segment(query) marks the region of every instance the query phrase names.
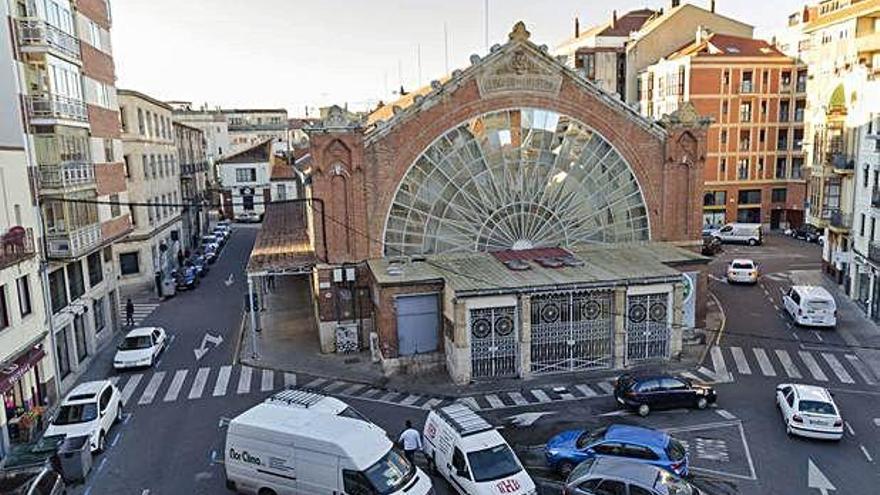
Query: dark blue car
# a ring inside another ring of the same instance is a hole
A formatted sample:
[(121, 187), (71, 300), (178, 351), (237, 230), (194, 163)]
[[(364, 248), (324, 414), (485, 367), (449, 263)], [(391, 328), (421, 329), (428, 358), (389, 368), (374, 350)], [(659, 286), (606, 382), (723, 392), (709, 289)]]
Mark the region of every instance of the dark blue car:
[(186, 266), (181, 269), (174, 272), (176, 285), (177, 289), (180, 290), (193, 289), (199, 285), (200, 280), (195, 267), (191, 266)]
[(545, 456), (550, 467), (567, 476), (575, 466), (584, 460), (597, 457), (608, 456), (627, 458), (655, 465), (681, 476), (686, 476), (688, 472), (688, 457), (684, 445), (664, 432), (641, 427), (622, 425), (614, 425), (590, 431), (583, 429), (565, 431), (551, 438), (545, 446)]

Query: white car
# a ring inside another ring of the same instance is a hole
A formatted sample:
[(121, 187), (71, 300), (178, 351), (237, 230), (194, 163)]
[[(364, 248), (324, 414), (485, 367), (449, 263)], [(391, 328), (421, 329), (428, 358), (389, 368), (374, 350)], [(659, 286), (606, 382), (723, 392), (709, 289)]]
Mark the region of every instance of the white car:
[(727, 280), (731, 283), (743, 283), (756, 284), (758, 280), (758, 269), (757, 265), (753, 260), (747, 259), (733, 259), (727, 269)]
[(117, 348), (113, 364), (116, 370), (137, 367), (151, 367), (167, 344), (167, 336), (165, 330), (160, 327), (140, 327), (130, 331)]
[(56, 413), (53, 417), (46, 431), (44, 436), (62, 435), (75, 437), (80, 436), (88, 436), (92, 453), (104, 451), (106, 437), (113, 424), (122, 420), (123, 412), (121, 394), (117, 387), (108, 380), (84, 382), (77, 386), (67, 395)]
[(805, 437), (820, 439), (840, 440), (843, 435), (843, 420), (835, 403), (829, 391), (822, 387), (800, 384), (784, 384), (776, 386), (776, 401), (786, 425), (786, 430), (789, 435), (797, 435)]

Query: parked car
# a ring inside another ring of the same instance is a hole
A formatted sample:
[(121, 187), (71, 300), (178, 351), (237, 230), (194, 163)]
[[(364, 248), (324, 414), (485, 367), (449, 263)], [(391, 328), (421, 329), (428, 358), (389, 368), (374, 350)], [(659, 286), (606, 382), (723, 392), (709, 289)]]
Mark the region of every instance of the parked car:
[(219, 250), (222, 246), (221, 240), (218, 235), (213, 234), (206, 234), (201, 237), (201, 243), (203, 247), (211, 246), (211, 245), (215, 246)]
[(578, 429), (565, 431), (551, 438), (545, 446), (545, 454), (548, 465), (565, 476), (569, 475), (578, 464), (589, 459), (608, 456), (629, 459), (657, 466), (680, 476), (688, 476), (688, 456), (684, 445), (664, 432), (641, 427), (617, 424), (606, 427), (599, 428), (591, 432), (585, 429)]
[(206, 276), (210, 270), (209, 265), (207, 261), (204, 256), (197, 254), (192, 254), (189, 259), (185, 261), (185, 266), (191, 266), (195, 267), (197, 272), (200, 277)]
[(733, 259), (727, 269), (726, 276), (728, 283), (740, 283), (757, 284), (759, 274), (757, 265), (752, 259)]
[(833, 297), (824, 287), (816, 286), (793, 286), (783, 293), (783, 305), (788, 313), (797, 325), (823, 327), (836, 327), (836, 303)]
[(253, 211), (247, 210), (249, 211), (242, 211), (235, 214), (235, 221), (239, 222), (248, 223), (258, 223), (262, 221), (261, 215)]
[(45, 436), (63, 435), (68, 436), (88, 436), (92, 452), (98, 453), (104, 450), (106, 437), (112, 426), (123, 419), (123, 412), (121, 394), (117, 387), (109, 380), (102, 380), (82, 383), (77, 386), (65, 397), (46, 430)]
[(763, 229), (761, 224), (745, 223), (730, 223), (717, 230), (710, 233), (724, 243), (738, 243), (747, 244), (751, 246), (759, 245), (763, 243)]
[(203, 255), (206, 261), (210, 264), (215, 263), (218, 255), (218, 251), (216, 245), (212, 244), (204, 246), (204, 253)]
[(804, 224), (799, 227), (792, 229), (791, 236), (797, 239), (802, 239), (808, 242), (818, 242), (823, 233), (820, 229), (810, 224)]
[(614, 396), (619, 405), (636, 411), (641, 416), (646, 416), (654, 409), (662, 409), (688, 407), (703, 409), (717, 400), (717, 395), (714, 389), (708, 385), (696, 384), (687, 379), (664, 374), (651, 374), (637, 375), (625, 374), (618, 378), (614, 390)]
[(713, 256), (718, 254), (722, 252), (723, 250), (722, 244), (719, 238), (711, 235), (704, 235), (702, 239), (702, 244), (701, 253), (706, 256)]
[(795, 435), (812, 438), (821, 439), (840, 440), (843, 435), (844, 424), (838, 408), (828, 390), (821, 387), (809, 385), (783, 383), (776, 386), (776, 403), (783, 417), (788, 435)]
[(577, 465), (568, 477), (563, 489), (563, 495), (589, 495), (610, 494), (649, 495), (698, 495), (702, 492), (681, 478), (657, 466), (627, 459), (612, 457), (600, 457), (587, 460)]
[(173, 274), (175, 281), (176, 288), (179, 290), (187, 290), (194, 289), (200, 284), (200, 279), (197, 270), (194, 266), (185, 266), (179, 269), (174, 270)]
[(113, 365), (116, 370), (137, 367), (151, 367), (167, 345), (167, 335), (164, 329), (160, 327), (142, 327), (131, 330), (117, 347)]
[(60, 474), (48, 465), (29, 469), (5, 469), (0, 470), (0, 493), (8, 495), (61, 495), (66, 493), (66, 485)]

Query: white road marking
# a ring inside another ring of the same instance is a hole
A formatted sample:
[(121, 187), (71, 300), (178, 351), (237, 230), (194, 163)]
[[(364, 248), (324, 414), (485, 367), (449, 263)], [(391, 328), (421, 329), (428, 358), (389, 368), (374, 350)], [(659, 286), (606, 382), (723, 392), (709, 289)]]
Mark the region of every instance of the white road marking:
[(292, 373), (284, 373), (284, 382), (285, 386), (292, 387), (296, 386), (297, 382), (297, 378), (296, 374)]
[(395, 397), (396, 396), (400, 394), (397, 392), (388, 392), (378, 399), (381, 402), (390, 402), (391, 398)]
[(732, 420), (736, 419), (736, 416), (724, 409), (718, 409), (714, 411), (724, 418), (728, 420)]
[(139, 405), (143, 405), (152, 403), (163, 380), (165, 375), (165, 371), (159, 371), (154, 373), (144, 390), (138, 402)]
[(324, 387), (323, 391), (327, 392), (331, 392), (344, 387), (351, 384), (349, 382), (341, 381), (336, 381), (330, 384), (325, 387)]
[(868, 462), (873, 463), (873, 459), (866, 447), (862, 444), (860, 444), (860, 448), (864, 455), (868, 461)]
[(575, 388), (582, 394), (586, 397), (593, 397), (597, 395), (595, 391), (594, 391), (586, 385), (581, 384), (579, 385), (575, 385)]
[(703, 382), (707, 380), (703, 379), (702, 379), (696, 375), (690, 372), (681, 372), (680, 375), (692, 381), (697, 382)]
[(176, 400), (183, 385), (185, 379), (188, 373), (188, 369), (181, 369), (176, 372), (168, 389), (163, 399), (164, 402), (171, 402)]
[(267, 369), (262, 370), (261, 383), (261, 391), (265, 392), (273, 390), (274, 386), (274, 371)]
[(802, 376), (794, 364), (788, 352), (784, 350), (778, 349), (774, 351), (782, 365), (785, 372), (789, 377), (793, 378), (798, 379), (802, 378)]
[(313, 389), (327, 381), (326, 379), (318, 378), (308, 383), (304, 386), (304, 388), (309, 389)]
[(231, 373), (232, 365), (225, 365), (220, 368), (215, 386), (213, 390), (213, 396), (223, 396), (226, 394)]
[(740, 347), (730, 347), (730, 351), (733, 356), (738, 373), (745, 375), (750, 375), (751, 371), (750, 367), (743, 351)]
[(109, 379), (113, 385), (117, 385), (120, 380), (121, 377), (119, 375), (115, 375), (109, 378)]
[(341, 395), (351, 396), (353, 395), (358, 391), (367, 386), (363, 384), (355, 384), (345, 389), (340, 392)]
[(821, 353), (821, 355), (841, 382), (850, 384), (855, 383), (853, 379), (845, 369), (835, 355), (828, 353)]
[(376, 388), (370, 388), (361, 394), (360, 397), (367, 398), (371, 398), (381, 393), (381, 390)]
[(800, 338), (796, 332), (792, 332), (792, 335), (794, 339), (799, 341), (800, 339)]
[(440, 404), (443, 400), (438, 398), (434, 398), (429, 400), (425, 403), (421, 405), (421, 408), (425, 410), (429, 410)]
[(534, 389), (532, 390), (531, 391), (532, 395), (540, 402), (545, 403), (550, 402), (553, 400), (542, 390), (538, 389)]
[(198, 370), (188, 395), (188, 399), (197, 399), (201, 397), (210, 372), (210, 367), (203, 367)]
[(519, 392), (510, 392), (506, 395), (517, 405), (524, 405), (528, 404), (528, 402), (523, 395)]
[(822, 342), (824, 341), (821, 335), (820, 335), (818, 331), (813, 331), (814, 336), (815, 336), (818, 341)]
[(575, 396), (573, 394), (569, 393), (560, 393), (559, 395), (561, 400), (574, 400), (575, 398)]
[(252, 368), (247, 366), (242, 366), (241, 368), (239, 380), (237, 388), (237, 393), (240, 394), (249, 393), (251, 385), (252, 372)]
[(720, 348), (717, 345), (712, 347), (710, 351), (714, 369), (714, 373), (717, 381), (732, 381), (732, 378), (730, 374), (727, 370), (724, 358)]
[(873, 377), (871, 372), (861, 360), (855, 355), (848, 354), (844, 356), (847, 357), (846, 358), (857, 372), (866, 384), (871, 385), (876, 385), (876, 381)]
[(761, 369), (762, 374), (766, 376), (776, 376), (776, 373), (764, 349), (760, 348), (753, 348), (753, 352), (756, 358)]
[(880, 427), (880, 418), (874, 418), (873, 421), (875, 425), (875, 426)]
[(411, 394), (409, 395), (399, 402), (400, 405), (405, 406), (409, 406), (413, 404), (423, 397), (417, 395), (413, 395)]
[(493, 394), (489, 394), (484, 396), (485, 400), (489, 403), (492, 408), (500, 408), (506, 406), (503, 402), (497, 395)]
[(610, 382), (604, 381), (598, 383), (597, 386), (603, 390), (605, 392), (609, 394), (612, 394), (614, 390), (614, 385)]
[(476, 400), (472, 397), (465, 397), (458, 400), (468, 405), (473, 409), (479, 411), (481, 408)]
[(851, 436), (855, 436), (855, 434), (854, 430), (849, 422), (845, 421), (844, 424), (847, 430)]
[(827, 377), (819, 366), (817, 362), (813, 356), (809, 352), (803, 351), (799, 351), (798, 353), (801, 359), (807, 367), (814, 379), (821, 381), (828, 381)]
[(123, 405), (127, 403), (133, 393), (141, 380), (143, 375), (141, 374), (136, 374), (131, 376), (121, 392)]

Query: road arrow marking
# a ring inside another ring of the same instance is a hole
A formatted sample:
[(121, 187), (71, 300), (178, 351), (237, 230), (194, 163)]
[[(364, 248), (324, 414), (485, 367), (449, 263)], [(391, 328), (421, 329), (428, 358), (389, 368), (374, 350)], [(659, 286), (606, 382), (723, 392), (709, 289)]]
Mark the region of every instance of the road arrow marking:
[(208, 351), (207, 343), (212, 343), (216, 347), (222, 344), (223, 340), (222, 336), (214, 336), (206, 332), (199, 348), (194, 349), (194, 353), (197, 361), (201, 359)]
[(224, 282), (227, 287), (231, 286), (234, 282), (234, 276), (231, 272), (228, 277)]
[(555, 414), (555, 411), (546, 411), (544, 412), (533, 412), (523, 413), (506, 418), (507, 421), (514, 425), (521, 427), (527, 427), (531, 426), (539, 419), (544, 416)]
[(812, 489), (816, 489), (823, 495), (828, 495), (829, 491), (836, 491), (835, 487), (813, 462), (812, 459), (808, 459), (808, 487)]

